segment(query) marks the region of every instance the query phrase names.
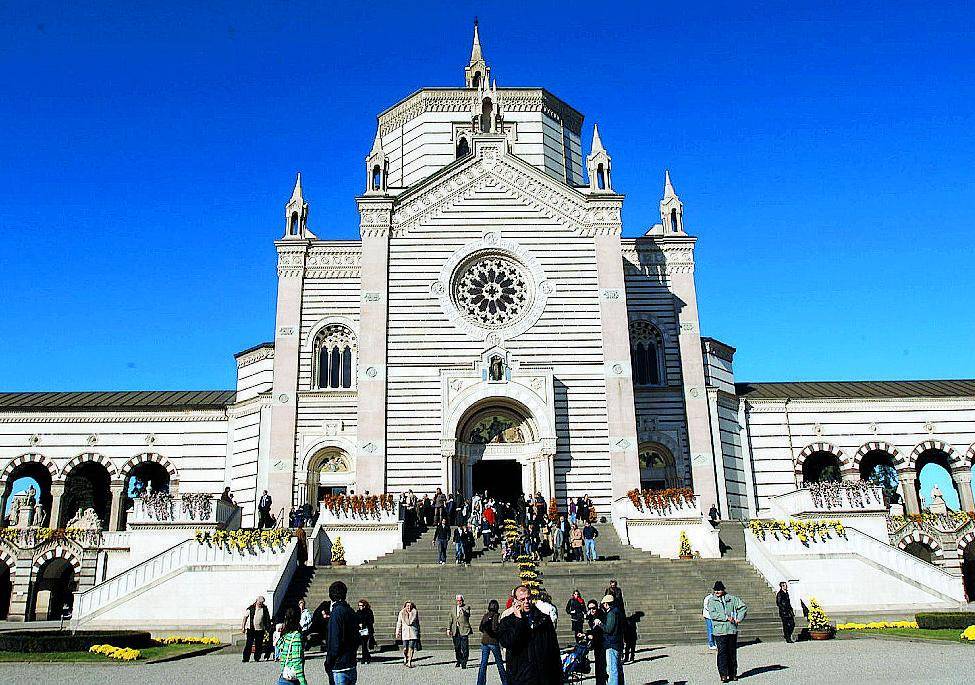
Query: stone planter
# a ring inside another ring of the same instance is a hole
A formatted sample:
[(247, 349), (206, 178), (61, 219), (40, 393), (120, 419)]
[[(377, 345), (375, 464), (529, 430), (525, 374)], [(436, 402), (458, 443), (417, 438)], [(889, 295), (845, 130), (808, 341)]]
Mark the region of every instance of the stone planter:
[(810, 630), (809, 635), (811, 640), (826, 640), (831, 639), (833, 635), (832, 631), (816, 631)]
[(691, 560), (695, 557), (692, 555), (681, 555), (680, 554), (679, 559), (684, 560)]

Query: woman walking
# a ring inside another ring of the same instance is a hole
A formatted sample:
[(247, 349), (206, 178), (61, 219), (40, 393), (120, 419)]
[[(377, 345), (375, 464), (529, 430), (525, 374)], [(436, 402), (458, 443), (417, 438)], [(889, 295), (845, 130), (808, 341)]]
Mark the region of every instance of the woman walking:
[(572, 525), (570, 533), (571, 560), (576, 561), (582, 561), (582, 551), (584, 542), (583, 531), (579, 528), (577, 523)]
[(487, 669), (490, 657), (493, 653), (502, 685), (507, 685), (507, 677), (502, 659), (500, 646), (498, 642), (498, 631), (500, 619), (499, 603), (493, 599), (488, 602), (487, 611), (481, 619), (479, 627), (481, 634), (481, 657), (476, 685), (485, 685)]
[(304, 654), (302, 633), (300, 629), (298, 613), (295, 608), (289, 607), (285, 612), (282, 636), (279, 640), (278, 645), (281, 667), (281, 671), (279, 676), (278, 685), (307, 685), (304, 673)]
[(420, 624), (418, 611), (413, 601), (407, 601), (399, 613), (397, 620), (395, 636), (397, 640), (401, 640), (403, 645), (404, 665), (409, 668), (414, 668), (413, 661), (415, 652), (419, 645), (420, 637)]
[(360, 599), (356, 613), (359, 629), (360, 644), (362, 649), (362, 663), (366, 664), (371, 663), (370, 646), (374, 644), (374, 614), (369, 603), (366, 599)]

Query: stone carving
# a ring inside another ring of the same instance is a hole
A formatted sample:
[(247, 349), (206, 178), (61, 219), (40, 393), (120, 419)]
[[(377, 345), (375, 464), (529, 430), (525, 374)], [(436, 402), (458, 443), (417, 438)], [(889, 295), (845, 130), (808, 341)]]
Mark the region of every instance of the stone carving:
[(66, 528), (90, 530), (102, 530), (102, 523), (97, 514), (93, 508), (88, 508), (83, 511), (80, 508), (77, 513), (67, 523)]
[(940, 489), (937, 485), (934, 485), (931, 491), (931, 503), (929, 509), (932, 514), (947, 514), (948, 509)]

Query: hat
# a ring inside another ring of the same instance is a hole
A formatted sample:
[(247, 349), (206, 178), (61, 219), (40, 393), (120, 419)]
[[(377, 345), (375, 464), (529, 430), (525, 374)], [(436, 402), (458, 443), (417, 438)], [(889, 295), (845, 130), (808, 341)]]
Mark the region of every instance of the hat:
[(615, 597), (611, 594), (607, 594), (602, 598), (601, 602), (604, 603), (612, 603), (615, 601)]
[(726, 589), (724, 584), (720, 581), (716, 581), (714, 584), (713, 589), (715, 591), (725, 591)]

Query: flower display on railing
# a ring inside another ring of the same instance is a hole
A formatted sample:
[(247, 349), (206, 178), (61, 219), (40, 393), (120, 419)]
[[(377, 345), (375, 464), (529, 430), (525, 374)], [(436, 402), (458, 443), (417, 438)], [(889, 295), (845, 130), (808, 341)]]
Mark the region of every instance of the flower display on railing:
[(174, 498), (170, 493), (163, 491), (145, 493), (141, 497), (144, 509), (148, 516), (158, 521), (169, 521), (173, 519), (173, 508)]
[(809, 490), (815, 507), (832, 509), (845, 507), (856, 508), (865, 508), (872, 503), (883, 504), (883, 494), (875, 484), (865, 481), (825, 481), (805, 484), (803, 488)]
[(898, 516), (887, 516), (887, 523), (888, 531), (893, 533), (912, 523), (920, 528), (931, 531), (952, 533), (957, 532), (967, 524), (975, 522), (975, 512), (952, 511), (945, 514), (933, 514), (929, 513)]
[(642, 513), (645, 509), (658, 514), (666, 514), (675, 509), (680, 509), (694, 505), (695, 497), (692, 488), (669, 488), (661, 490), (645, 490), (641, 491), (636, 489), (630, 490), (627, 495), (631, 502), (638, 511)]
[(753, 519), (749, 521), (749, 528), (755, 536), (762, 540), (766, 540), (766, 535), (770, 534), (777, 540), (790, 540), (794, 537), (807, 547), (811, 543), (832, 539), (834, 535), (840, 538), (846, 538), (845, 526), (839, 520), (791, 520), (787, 521), (767, 519)]
[(202, 530), (195, 530), (195, 538), (198, 543), (217, 548), (240, 552), (255, 551), (260, 549), (277, 550), (283, 549), (288, 542), (294, 535), (294, 531), (290, 529), (279, 529), (250, 529), (206, 531)]
[(383, 513), (390, 513), (396, 511), (397, 503), (393, 495), (388, 494), (366, 496), (362, 495), (326, 495), (321, 504), (321, 508), (330, 512), (336, 516), (342, 515), (351, 518), (381, 518)]
[(69, 541), (85, 547), (94, 547), (99, 545), (102, 533), (99, 529), (81, 528), (66, 528), (62, 529), (46, 528), (18, 528), (6, 527), (0, 529), (0, 539), (13, 544), (23, 549), (33, 548), (49, 542), (61, 543)]
[(181, 495), (183, 509), (192, 520), (202, 520), (209, 519), (212, 512), (212, 508), (213, 496), (208, 493), (186, 493)]

